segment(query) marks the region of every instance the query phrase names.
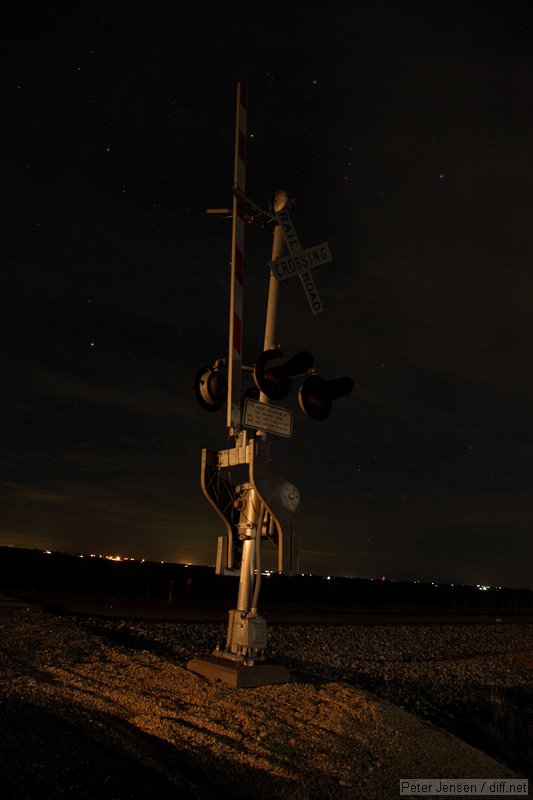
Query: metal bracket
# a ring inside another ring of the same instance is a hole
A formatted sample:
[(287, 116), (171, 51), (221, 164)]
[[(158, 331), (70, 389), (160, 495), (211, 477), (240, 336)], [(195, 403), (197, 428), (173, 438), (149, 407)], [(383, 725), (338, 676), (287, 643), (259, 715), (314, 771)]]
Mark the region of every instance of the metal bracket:
[(246, 222), (254, 224), (258, 227), (272, 232), (277, 223), (276, 217), (270, 212), (262, 208), (244, 194), (238, 186), (234, 185), (232, 190), (244, 212)]
[(227, 574), (227, 570), (235, 570), (240, 562), (242, 543), (238, 534), (239, 512), (234, 503), (238, 488), (224, 475), (223, 471), (238, 465), (249, 464), (249, 481), (269, 514), (269, 524), (262, 533), (263, 538), (270, 538), (278, 550), (278, 571), (291, 575), (299, 571), (298, 545), (299, 525), (299, 491), (295, 486), (270, 469), (268, 443), (252, 438), (246, 445), (219, 451), (203, 449), (201, 479), (202, 490), (208, 501), (224, 524), (226, 543), (219, 546), (217, 561), (217, 574)]
[[(232, 191), (242, 209), (245, 222), (253, 225), (267, 231), (272, 232), (277, 223), (276, 218), (272, 213), (262, 208), (244, 194), (238, 186), (233, 186)], [(231, 220), (233, 216), (232, 210), (227, 208), (208, 208), (205, 213), (222, 219)]]

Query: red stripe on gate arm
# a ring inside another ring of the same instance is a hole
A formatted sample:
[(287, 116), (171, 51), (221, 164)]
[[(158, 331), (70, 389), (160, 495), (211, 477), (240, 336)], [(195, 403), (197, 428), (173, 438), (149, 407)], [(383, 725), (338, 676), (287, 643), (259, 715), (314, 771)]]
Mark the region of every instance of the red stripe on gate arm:
[(242, 325), (241, 320), (237, 314), (234, 314), (233, 325), (233, 347), (236, 352), (240, 355), (242, 346)]

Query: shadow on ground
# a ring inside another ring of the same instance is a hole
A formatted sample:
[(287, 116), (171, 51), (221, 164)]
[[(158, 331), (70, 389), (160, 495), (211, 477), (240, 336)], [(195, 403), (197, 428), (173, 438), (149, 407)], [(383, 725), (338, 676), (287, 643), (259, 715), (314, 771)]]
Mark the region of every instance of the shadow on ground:
[[(0, 781), (2, 800), (41, 800), (45, 798), (87, 800), (145, 800), (152, 797), (162, 800), (194, 798), (225, 800), (252, 796), (254, 786), (268, 781), (273, 796), (283, 798), (296, 796), (287, 782), (261, 770), (224, 762), (199, 749), (193, 753), (185, 752), (110, 715), (98, 714), (90, 722), (84, 721), (84, 731), (76, 721), (68, 722), (52, 713), (25, 702), (8, 700), (0, 704)], [(107, 740), (117, 740), (117, 748), (102, 742), (102, 726), (108, 726)], [(123, 753), (123, 741), (128, 741), (129, 754)], [(142, 757), (142, 764), (136, 757), (136, 753)]]

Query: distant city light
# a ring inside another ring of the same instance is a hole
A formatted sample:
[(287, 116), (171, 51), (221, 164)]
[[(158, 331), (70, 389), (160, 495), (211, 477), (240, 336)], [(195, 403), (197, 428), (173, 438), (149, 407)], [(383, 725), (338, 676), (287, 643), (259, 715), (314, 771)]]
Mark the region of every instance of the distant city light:
[[(89, 556), (91, 558), (98, 558), (117, 562), (126, 561), (135, 561), (134, 557), (130, 557), (115, 555), (106, 555), (94, 553), (90, 553)], [(82, 557), (84, 556), (79, 556)]]

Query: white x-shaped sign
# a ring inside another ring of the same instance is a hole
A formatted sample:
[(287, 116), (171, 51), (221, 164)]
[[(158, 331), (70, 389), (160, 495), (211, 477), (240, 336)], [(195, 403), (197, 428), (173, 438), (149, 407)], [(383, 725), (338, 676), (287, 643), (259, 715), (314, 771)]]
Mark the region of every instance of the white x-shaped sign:
[(316, 267), (330, 262), (332, 258), (329, 245), (325, 242), (305, 250), (302, 247), (292, 221), (289, 211), (285, 209), (275, 214), (280, 226), (289, 252), (289, 256), (284, 256), (268, 263), (271, 271), (279, 282), (283, 282), (299, 274), (299, 276), (312, 312), (315, 316), (323, 310), (323, 306), (310, 271)]

